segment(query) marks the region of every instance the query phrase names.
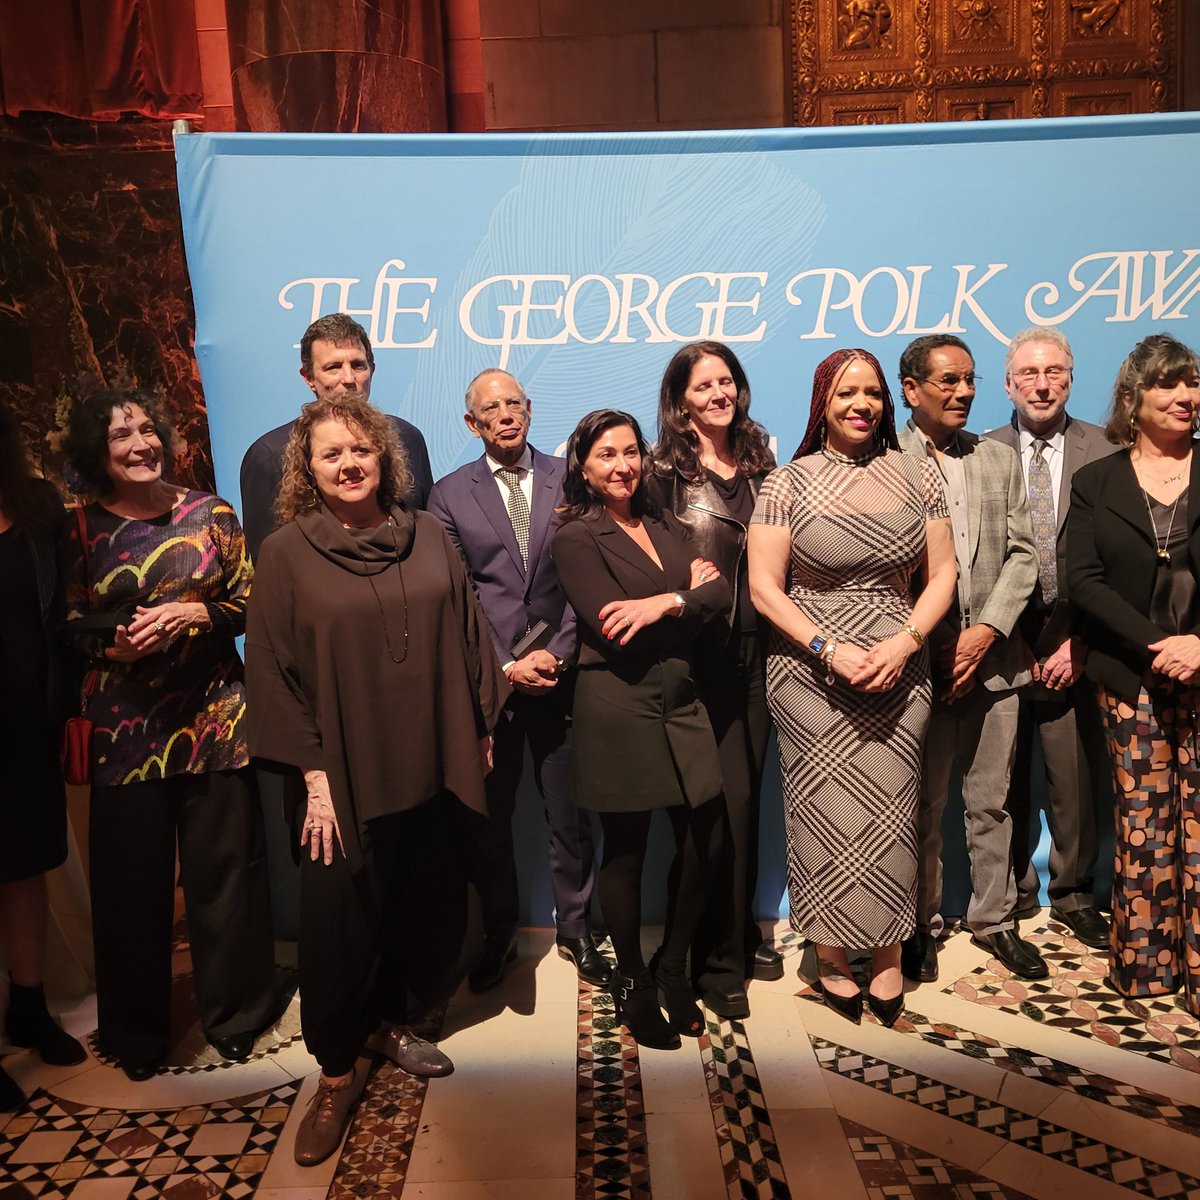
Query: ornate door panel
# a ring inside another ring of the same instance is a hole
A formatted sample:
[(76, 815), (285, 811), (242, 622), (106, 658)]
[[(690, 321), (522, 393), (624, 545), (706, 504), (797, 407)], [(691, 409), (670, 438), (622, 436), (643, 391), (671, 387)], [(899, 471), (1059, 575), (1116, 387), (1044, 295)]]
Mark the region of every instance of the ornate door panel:
[(790, 0), (789, 40), (792, 118), (799, 125), (995, 119), (1171, 110), (1178, 105), (1176, 0)]

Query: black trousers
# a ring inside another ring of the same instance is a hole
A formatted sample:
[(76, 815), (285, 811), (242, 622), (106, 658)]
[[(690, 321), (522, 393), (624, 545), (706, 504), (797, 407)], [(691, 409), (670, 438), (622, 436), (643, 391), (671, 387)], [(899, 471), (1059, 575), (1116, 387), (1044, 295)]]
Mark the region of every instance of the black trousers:
[(517, 694), (511, 699), (494, 731), (493, 769), (485, 781), (488, 817), (463, 808), (468, 876), (480, 896), (485, 936), (505, 941), (519, 924), (520, 906), (512, 827), (527, 742), (532, 756), (536, 786), (542, 798), (549, 836), (548, 855), (557, 933), (564, 937), (582, 937), (588, 932), (590, 900), (595, 876), (593, 835), (589, 815), (575, 805), (571, 751), (570, 687), (574, 680), (570, 674), (545, 698)]
[(717, 743), (724, 784), (726, 816), (725, 835), (709, 898), (696, 929), (692, 946), (691, 973), (699, 991), (740, 989), (752, 970), (752, 958), (763, 937), (753, 917), (753, 901), (757, 885), (761, 784), (771, 724), (765, 692), (765, 644), (757, 633), (748, 633), (706, 655), (698, 662), (698, 680)]
[(262, 816), (253, 770), (245, 768), (92, 789), (90, 819), (90, 880), (98, 1003), (98, 1040), (102, 1050), (132, 1064), (162, 1060), (169, 1049), (172, 937), (176, 850), (187, 914), (197, 1007), (202, 1027), (209, 1039), (259, 1031), (276, 1015), (274, 952)]
[(465, 882), (457, 841), (460, 803), (448, 793), (414, 809), (372, 820), (361, 833), (364, 869), (354, 874), (338, 851), (330, 867), (305, 855), (301, 860), (299, 967), (302, 1029), (307, 1046), (327, 1076), (339, 1076), (351, 1071), (365, 1041), (383, 1020), (408, 1025), (448, 998), (454, 986), (454, 970), (462, 946), (466, 922)]

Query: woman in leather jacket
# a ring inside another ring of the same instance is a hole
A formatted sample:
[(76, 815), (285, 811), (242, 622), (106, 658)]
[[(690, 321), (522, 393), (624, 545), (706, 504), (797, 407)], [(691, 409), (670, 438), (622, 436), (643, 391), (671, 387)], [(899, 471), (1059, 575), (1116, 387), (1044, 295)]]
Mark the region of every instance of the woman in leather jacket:
[(651, 486), (655, 500), (690, 526), (698, 554), (716, 564), (732, 589), (735, 601), (727, 623), (714, 622), (695, 651), (697, 678), (716, 736), (724, 780), (727, 815), (724, 853), (708, 906), (692, 944), (692, 976), (697, 991), (711, 1010), (733, 1020), (749, 1015), (745, 978), (778, 979), (783, 975), (782, 959), (754, 922), (752, 905), (756, 886), (760, 788), (769, 730), (765, 688), (765, 622), (761, 630), (749, 596), (745, 563), (746, 531), (763, 478), (776, 466), (765, 429), (749, 416), (750, 388), (743, 368), (732, 351), (720, 342), (702, 341), (683, 346), (668, 363), (660, 388), (657, 445), (654, 450)]

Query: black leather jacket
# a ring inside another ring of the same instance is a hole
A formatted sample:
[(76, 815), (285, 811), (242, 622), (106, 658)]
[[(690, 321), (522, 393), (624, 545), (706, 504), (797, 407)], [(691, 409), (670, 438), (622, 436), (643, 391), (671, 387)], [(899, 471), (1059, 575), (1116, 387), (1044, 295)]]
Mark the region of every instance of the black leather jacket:
[[(747, 527), (730, 515), (720, 492), (704, 474), (693, 484), (672, 470), (659, 466), (648, 482), (651, 496), (659, 507), (669, 509), (689, 527), (695, 542), (695, 554), (714, 562), (728, 581), (735, 601), (728, 614), (727, 620), (731, 633), (737, 620), (737, 600), (741, 573), (745, 570)], [(756, 499), (766, 475), (748, 477), (752, 494)]]

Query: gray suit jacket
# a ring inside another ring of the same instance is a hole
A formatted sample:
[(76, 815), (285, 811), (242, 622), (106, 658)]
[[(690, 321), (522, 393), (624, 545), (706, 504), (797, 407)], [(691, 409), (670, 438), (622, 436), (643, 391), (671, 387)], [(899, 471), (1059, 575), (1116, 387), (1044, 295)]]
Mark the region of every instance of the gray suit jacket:
[[(1041, 655), (1050, 653), (1069, 636), (1081, 634), (1079, 612), (1069, 601), (1066, 559), (1066, 532), (1073, 476), (1078, 469), (1088, 463), (1109, 456), (1117, 447), (1108, 441), (1100, 426), (1068, 416), (1064, 434), (1064, 462), (1056, 508), (1057, 537), (1056, 546), (1058, 598), (1050, 612), (1041, 607), (1037, 588), (1031, 599), (1027, 619), (1022, 622), (1027, 638), (1039, 640), (1034, 650)], [(984, 436), (1008, 445), (1020, 456), (1020, 438), (1015, 415), (1009, 424), (987, 432)]]
[[(1037, 577), (1037, 559), (1020, 460), (1014, 451), (994, 440), (963, 431), (958, 434), (968, 498), (969, 552), (971, 576), (972, 624), (989, 624), (1003, 636), (987, 652), (976, 673), (979, 684), (993, 692), (1023, 686), (1030, 681), (1029, 651), (1016, 624), (1032, 593)], [(924, 435), (910, 424), (899, 431), (900, 449), (920, 457), (928, 457)]]

